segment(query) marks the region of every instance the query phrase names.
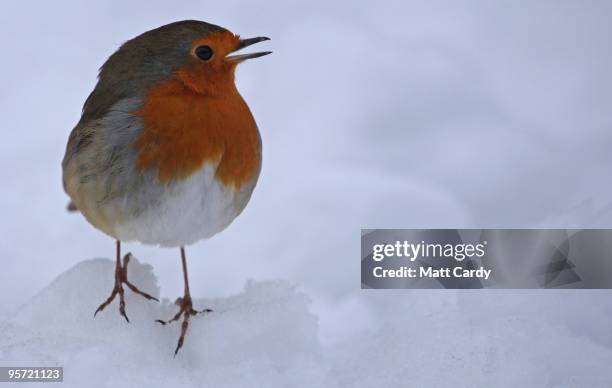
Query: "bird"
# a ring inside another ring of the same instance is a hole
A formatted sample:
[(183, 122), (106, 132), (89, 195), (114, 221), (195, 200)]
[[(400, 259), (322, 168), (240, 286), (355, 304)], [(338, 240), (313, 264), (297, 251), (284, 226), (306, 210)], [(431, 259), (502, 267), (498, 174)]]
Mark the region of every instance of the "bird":
[(260, 175), (262, 159), (262, 143), (260, 133), (252, 112), (235, 85), (235, 71), (238, 65), (248, 60), (268, 55), (271, 50), (242, 54), (235, 52), (270, 38), (264, 36), (244, 39), (220, 26), (197, 20), (181, 20), (147, 31), (123, 43), (100, 67), (96, 85), (84, 103), (79, 121), (69, 135), (62, 164), (63, 188), (70, 198), (68, 210), (79, 211), (90, 224), (115, 240), (115, 276), (111, 295), (95, 310), (94, 317), (119, 296), (119, 313), (129, 322), (124, 301), (124, 286), (148, 300), (160, 301), (128, 280), (128, 265), (132, 253), (125, 254), (121, 263), (121, 243), (131, 241), (162, 247), (179, 249), (183, 275), (184, 295), (176, 300), (178, 311), (170, 320), (156, 320), (163, 325), (182, 319), (180, 335), (174, 353), (175, 357), (183, 345), (191, 316), (210, 313), (211, 309), (195, 310), (190, 293), (186, 257), (186, 247), (221, 232), (242, 212), (249, 201)]

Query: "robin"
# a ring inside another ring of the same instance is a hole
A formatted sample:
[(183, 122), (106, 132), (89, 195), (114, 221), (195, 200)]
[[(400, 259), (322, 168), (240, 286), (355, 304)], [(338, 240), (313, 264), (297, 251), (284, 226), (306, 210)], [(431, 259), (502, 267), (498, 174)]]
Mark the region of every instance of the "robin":
[(270, 38), (264, 37), (244, 39), (221, 27), (201, 21), (187, 20), (173, 23), (148, 31), (124, 43), (100, 68), (97, 85), (84, 103), (80, 120), (70, 134), (63, 162), (63, 185), (71, 200), (69, 209), (80, 211), (90, 224), (116, 240), (115, 283), (111, 294), (97, 309), (94, 316), (119, 296), (119, 313), (129, 322), (125, 309), (124, 286), (149, 300), (158, 300), (129, 282), (127, 269), (131, 254), (126, 254), (121, 264), (121, 241), (138, 241), (145, 244), (179, 248), (184, 280), (184, 296), (176, 300), (179, 310), (169, 321), (157, 320), (164, 325), (183, 318), (180, 335), (174, 354), (182, 347), (191, 316), (212, 310), (195, 310), (190, 296), (185, 250), (185, 246), (210, 237), (226, 228), (245, 208), (257, 182), (261, 166), (261, 139), (254, 117), (235, 86), (234, 76), (237, 65), (248, 59), (260, 57), (272, 53), (267, 51), (244, 54), (233, 54), (239, 50)]

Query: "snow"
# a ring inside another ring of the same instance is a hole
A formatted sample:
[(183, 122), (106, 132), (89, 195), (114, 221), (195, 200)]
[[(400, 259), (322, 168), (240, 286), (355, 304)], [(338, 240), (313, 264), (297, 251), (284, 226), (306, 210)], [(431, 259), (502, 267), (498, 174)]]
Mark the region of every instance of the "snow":
[[(611, 136), (612, 58), (610, 47), (612, 2), (547, 1), (528, 4), (468, 0), (420, 2), (388, 0), (382, 2), (266, 1), (180, 2), (68, 1), (4, 3), (1, 27), (5, 55), (1, 64), (4, 141), (0, 142), (0, 162), (9, 178), (0, 196), (0, 255), (3, 261), (0, 288), (0, 365), (64, 365), (68, 386), (186, 386), (463, 387), (583, 387), (612, 386), (610, 351), (612, 347), (612, 296), (609, 291), (563, 290), (359, 290), (359, 232), (360, 228), (503, 227), (609, 228), (612, 224)], [(97, 69), (122, 41), (170, 21), (195, 18), (214, 22), (245, 36), (271, 36), (261, 47), (275, 53), (238, 69), (237, 85), (258, 121), (264, 146), (262, 175), (252, 199), (242, 215), (224, 233), (189, 247), (187, 254), (196, 308), (214, 307), (216, 313), (194, 319), (183, 350), (173, 359), (179, 326), (156, 326), (154, 319), (171, 317), (176, 308), (171, 302), (183, 291), (178, 251), (132, 244), (122, 246), (156, 269), (130, 262), (130, 278), (142, 289), (172, 300), (156, 304), (126, 292), (130, 325), (119, 316), (116, 301), (94, 319), (91, 315), (112, 288), (112, 265), (108, 260), (78, 261), (114, 253), (114, 242), (90, 226), (81, 216), (65, 212), (67, 198), (62, 189), (60, 164), (68, 134), (79, 118), (81, 105), (93, 88)]]
[[(184, 347), (174, 359), (173, 353), (179, 333), (180, 323), (165, 327), (153, 321), (171, 317), (178, 309), (166, 298), (158, 305), (126, 290), (127, 313), (131, 321), (130, 325), (118, 314), (116, 301), (94, 318), (93, 311), (108, 295), (112, 286), (114, 263), (106, 259), (83, 261), (61, 275), (19, 310), (11, 319), (4, 323), (1, 337), (2, 365), (52, 365), (65, 367), (65, 381), (73, 386), (100, 386), (144, 384), (156, 386), (171, 386), (181, 382), (200, 383), (210, 386), (245, 386), (255, 375), (280, 384), (298, 383), (303, 374), (296, 372), (296, 367), (315, 377), (322, 372), (322, 364), (314, 361), (321, 356), (317, 340), (317, 320), (308, 310), (308, 298), (283, 281), (248, 283), (242, 293), (225, 299), (194, 299), (195, 308), (212, 308), (214, 313), (192, 318)], [(128, 273), (133, 283), (157, 296), (160, 292), (151, 266), (132, 260)]]
[[(318, 332), (318, 318), (310, 310), (310, 297), (286, 281), (247, 282), (242, 293), (225, 298), (208, 299), (194, 298), (195, 308), (212, 308), (215, 312), (192, 319), (184, 347), (176, 357), (172, 357), (180, 325), (160, 326), (154, 319), (170, 317), (177, 310), (172, 301), (150, 302), (126, 290), (127, 313), (132, 323), (126, 323), (118, 313), (116, 301), (94, 319), (93, 311), (108, 294), (112, 285), (114, 262), (107, 259), (95, 259), (81, 262), (62, 274), (0, 324), (0, 366), (63, 366), (65, 386), (117, 387), (160, 386), (244, 387), (249, 386), (285, 387), (322, 386), (326, 387), (429, 387), (462, 387), (485, 386), (510, 387), (564, 387), (569, 386), (610, 387), (612, 358), (611, 337), (595, 322), (573, 325), (568, 313), (587, 313), (598, 322), (609, 313), (611, 303), (602, 303), (606, 294), (600, 293), (599, 303), (583, 304), (586, 299), (593, 301), (592, 294), (569, 293), (571, 309), (559, 310), (559, 295), (539, 299), (540, 306), (522, 306), (524, 298), (490, 294), (490, 298), (451, 291), (416, 291), (417, 298), (401, 297), (398, 292), (364, 291), (363, 297), (384, 319), (346, 340), (330, 345), (321, 345)], [(134, 284), (156, 296), (161, 293), (152, 267), (135, 259), (130, 262), (129, 275)]]

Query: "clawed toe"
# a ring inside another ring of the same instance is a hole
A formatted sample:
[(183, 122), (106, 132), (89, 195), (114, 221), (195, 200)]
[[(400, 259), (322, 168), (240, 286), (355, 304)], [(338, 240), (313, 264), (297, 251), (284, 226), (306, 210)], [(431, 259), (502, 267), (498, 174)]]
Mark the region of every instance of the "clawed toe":
[(179, 320), (182, 315), (183, 319), (181, 326), (181, 331), (174, 354), (175, 357), (183, 345), (187, 330), (189, 325), (189, 321), (190, 317), (199, 314), (212, 312), (212, 309), (205, 309), (200, 311), (193, 309), (192, 302), (190, 296), (185, 296), (185, 297), (177, 299), (176, 304), (180, 306), (178, 313), (173, 316), (170, 320), (166, 321), (159, 319), (155, 321), (163, 325), (166, 325)]
[(118, 294), (120, 299), (119, 308), (120, 313), (128, 323), (130, 322), (125, 309), (125, 301), (123, 283), (133, 292), (144, 297), (148, 300), (154, 300), (158, 302), (160, 301), (151, 295), (140, 290), (127, 279), (128, 274), (127, 270), (129, 261), (131, 257), (131, 253), (126, 254), (123, 259), (123, 265), (121, 265), (119, 258), (119, 241), (117, 244), (117, 258), (115, 274), (115, 284), (110, 296), (98, 307), (94, 313), (94, 317), (101, 311), (105, 309), (114, 299)]
[[(121, 315), (129, 322), (125, 309), (124, 284), (133, 292), (144, 297), (148, 300), (154, 300), (158, 302), (160, 301), (151, 295), (140, 290), (128, 280), (128, 265), (132, 255), (129, 253), (124, 256), (122, 265), (120, 259), (120, 241), (116, 241), (116, 257), (115, 284), (110, 296), (98, 307), (94, 313), (94, 317), (103, 310), (119, 295), (119, 310)], [(205, 313), (211, 313), (212, 309), (194, 310), (189, 290), (185, 249), (181, 246), (181, 257), (185, 286), (185, 292), (183, 297), (176, 300), (175, 304), (179, 306), (179, 310), (170, 320), (166, 321), (159, 319), (155, 321), (161, 324), (167, 325), (182, 318), (181, 329), (180, 335), (174, 353), (175, 357), (183, 345), (189, 324), (189, 319), (193, 316)]]

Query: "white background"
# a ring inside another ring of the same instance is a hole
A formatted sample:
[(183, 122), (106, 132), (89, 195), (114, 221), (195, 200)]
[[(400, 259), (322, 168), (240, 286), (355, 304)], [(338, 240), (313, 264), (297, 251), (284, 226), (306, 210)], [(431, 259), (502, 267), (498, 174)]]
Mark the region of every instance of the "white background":
[[(318, 316), (319, 338), (323, 344), (333, 344), (388, 323), (399, 325), (410, 320), (427, 327), (432, 306), (455, 305), (455, 314), (533, 314), (606, 348), (612, 346), (610, 292), (500, 291), (469, 292), (360, 291), (359, 260), (359, 228), (390, 227), (608, 227), (612, 225), (612, 186), (610, 177), (612, 133), (612, 44), (612, 3), (604, 1), (505, 1), (355, 2), (306, 1), (238, 2), (233, 1), (51, 2), (30, 3), (11, 1), (2, 3), (0, 14), (0, 85), (1, 121), (0, 164), (5, 177), (0, 197), (0, 256), (2, 260), (0, 306), (7, 315), (64, 271), (84, 259), (114, 256), (114, 241), (86, 223), (80, 215), (66, 213), (67, 196), (62, 192), (60, 164), (69, 132), (78, 120), (82, 104), (95, 84), (97, 69), (122, 42), (148, 29), (180, 19), (199, 19), (218, 24), (246, 37), (266, 35), (273, 39), (258, 46), (275, 54), (242, 64), (237, 73), (237, 85), (251, 108), (262, 132), (264, 161), (261, 179), (245, 212), (222, 234), (188, 248), (192, 295), (196, 297), (223, 297), (241, 291), (247, 279), (263, 280), (281, 278), (297, 285), (312, 298), (311, 310)], [(179, 251), (129, 244), (124, 248), (154, 267), (163, 296), (173, 300), (182, 292)]]

